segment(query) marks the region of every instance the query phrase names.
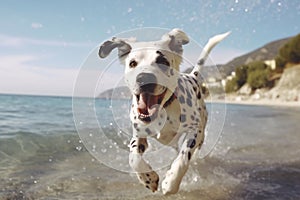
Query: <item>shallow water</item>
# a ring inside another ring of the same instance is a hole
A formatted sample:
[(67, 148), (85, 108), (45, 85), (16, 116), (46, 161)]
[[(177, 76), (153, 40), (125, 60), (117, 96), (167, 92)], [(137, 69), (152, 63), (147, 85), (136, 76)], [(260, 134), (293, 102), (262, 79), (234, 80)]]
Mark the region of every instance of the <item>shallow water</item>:
[[(134, 174), (122, 172), (108, 167), (101, 163), (86, 150), (76, 131), (72, 115), (72, 103), (71, 98), (37, 97), (2, 95), (0, 101), (0, 199), (140, 199), (144, 198), (151, 199), (270, 199), (300, 199), (300, 122), (300, 108), (294, 108), (255, 106), (227, 105), (226, 121), (222, 132), (222, 136), (212, 152), (202, 160), (198, 154), (192, 161), (190, 168), (182, 183), (180, 191), (175, 195), (163, 197), (160, 190), (154, 194), (139, 184)], [(110, 104), (106, 102), (100, 102), (98, 107), (101, 117), (106, 116), (106, 121), (102, 120), (103, 130), (108, 136), (115, 127), (106, 111), (110, 108)], [(116, 136), (111, 136), (119, 145), (121, 149), (126, 149), (129, 136), (124, 135), (120, 138)], [(106, 155), (111, 159), (120, 159), (120, 154)], [(159, 170), (160, 178), (164, 174), (167, 168)], [(108, 148), (104, 153), (109, 154)], [(88, 127), (93, 126), (92, 122)]]

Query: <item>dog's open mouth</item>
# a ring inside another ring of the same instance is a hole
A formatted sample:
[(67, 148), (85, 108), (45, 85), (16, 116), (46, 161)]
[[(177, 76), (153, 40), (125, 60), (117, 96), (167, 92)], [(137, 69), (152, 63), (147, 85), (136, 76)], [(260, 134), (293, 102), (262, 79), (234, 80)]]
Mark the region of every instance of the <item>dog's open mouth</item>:
[(158, 95), (154, 95), (146, 92), (143, 92), (137, 95), (136, 95), (138, 106), (137, 110), (138, 112), (138, 117), (141, 121), (146, 122), (150, 122), (154, 120), (157, 116), (159, 108), (160, 105), (167, 91), (167, 89), (165, 89), (162, 93)]

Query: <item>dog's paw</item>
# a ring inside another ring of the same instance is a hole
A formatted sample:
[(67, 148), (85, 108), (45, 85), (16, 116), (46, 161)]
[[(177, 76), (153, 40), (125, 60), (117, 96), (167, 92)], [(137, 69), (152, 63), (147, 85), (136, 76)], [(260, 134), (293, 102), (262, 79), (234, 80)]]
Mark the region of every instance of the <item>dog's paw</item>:
[(142, 173), (138, 173), (137, 175), (139, 180), (145, 187), (149, 189), (153, 192), (157, 191), (159, 182), (159, 178), (158, 174), (154, 171), (150, 171), (152, 172)]
[(162, 191), (164, 195), (173, 194), (177, 193), (178, 192), (181, 180), (181, 177), (176, 177), (172, 171), (170, 169), (166, 174), (166, 176), (164, 180), (162, 182)]

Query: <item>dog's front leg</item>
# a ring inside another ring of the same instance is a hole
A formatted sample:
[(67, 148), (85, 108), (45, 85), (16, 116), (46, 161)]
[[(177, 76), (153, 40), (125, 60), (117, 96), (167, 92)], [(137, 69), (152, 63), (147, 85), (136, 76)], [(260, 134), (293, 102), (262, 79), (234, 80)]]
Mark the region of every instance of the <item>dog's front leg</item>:
[[(166, 176), (162, 183), (162, 188), (163, 194), (172, 194), (177, 193), (178, 190), (182, 179), (188, 169), (189, 164), (192, 156), (196, 149), (202, 145), (204, 138), (203, 129), (199, 129), (196, 133), (188, 133), (185, 140), (184, 141), (177, 157), (173, 162), (170, 169), (167, 171)], [(196, 128), (193, 130), (197, 130)]]
[(136, 173), (138, 178), (141, 183), (153, 192), (157, 190), (159, 182), (159, 177), (155, 171), (153, 171), (150, 165), (146, 163), (142, 156), (148, 146), (146, 138), (142, 138), (134, 137), (131, 140), (130, 144), (130, 148), (129, 163), (132, 168)]

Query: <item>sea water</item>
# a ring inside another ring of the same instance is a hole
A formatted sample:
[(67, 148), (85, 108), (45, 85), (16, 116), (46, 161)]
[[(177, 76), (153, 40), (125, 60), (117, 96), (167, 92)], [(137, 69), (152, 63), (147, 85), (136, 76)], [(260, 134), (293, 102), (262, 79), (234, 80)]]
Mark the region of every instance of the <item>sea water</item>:
[[(118, 100), (112, 101), (96, 99), (79, 99), (76, 106), (70, 97), (51, 97), (8, 95), (0, 95), (0, 199), (140, 199), (144, 198), (153, 199), (300, 199), (300, 108), (265, 106), (227, 105), (225, 122), (219, 121), (213, 123), (222, 123), (222, 133), (216, 145), (210, 153), (204, 157), (197, 154), (192, 161), (189, 169), (182, 182), (180, 190), (176, 195), (163, 197), (160, 191), (153, 193), (142, 186), (133, 173), (126, 172), (125, 164), (114, 167), (109, 166), (110, 163), (121, 163), (127, 160), (128, 145), (130, 138), (130, 124), (128, 116), (130, 102), (126, 100)], [(95, 142), (95, 146), (106, 160), (99, 159), (88, 146), (79, 133), (83, 130)], [(168, 165), (158, 172), (162, 180)], [(75, 110), (79, 105), (80, 109), (75, 112), (81, 116), (80, 120), (73, 116)], [(96, 134), (105, 134), (107, 139), (97, 139)], [(106, 145), (108, 140), (113, 141), (114, 146)], [(116, 151), (109, 150), (118, 146)], [(93, 110), (93, 117), (88, 110)]]

